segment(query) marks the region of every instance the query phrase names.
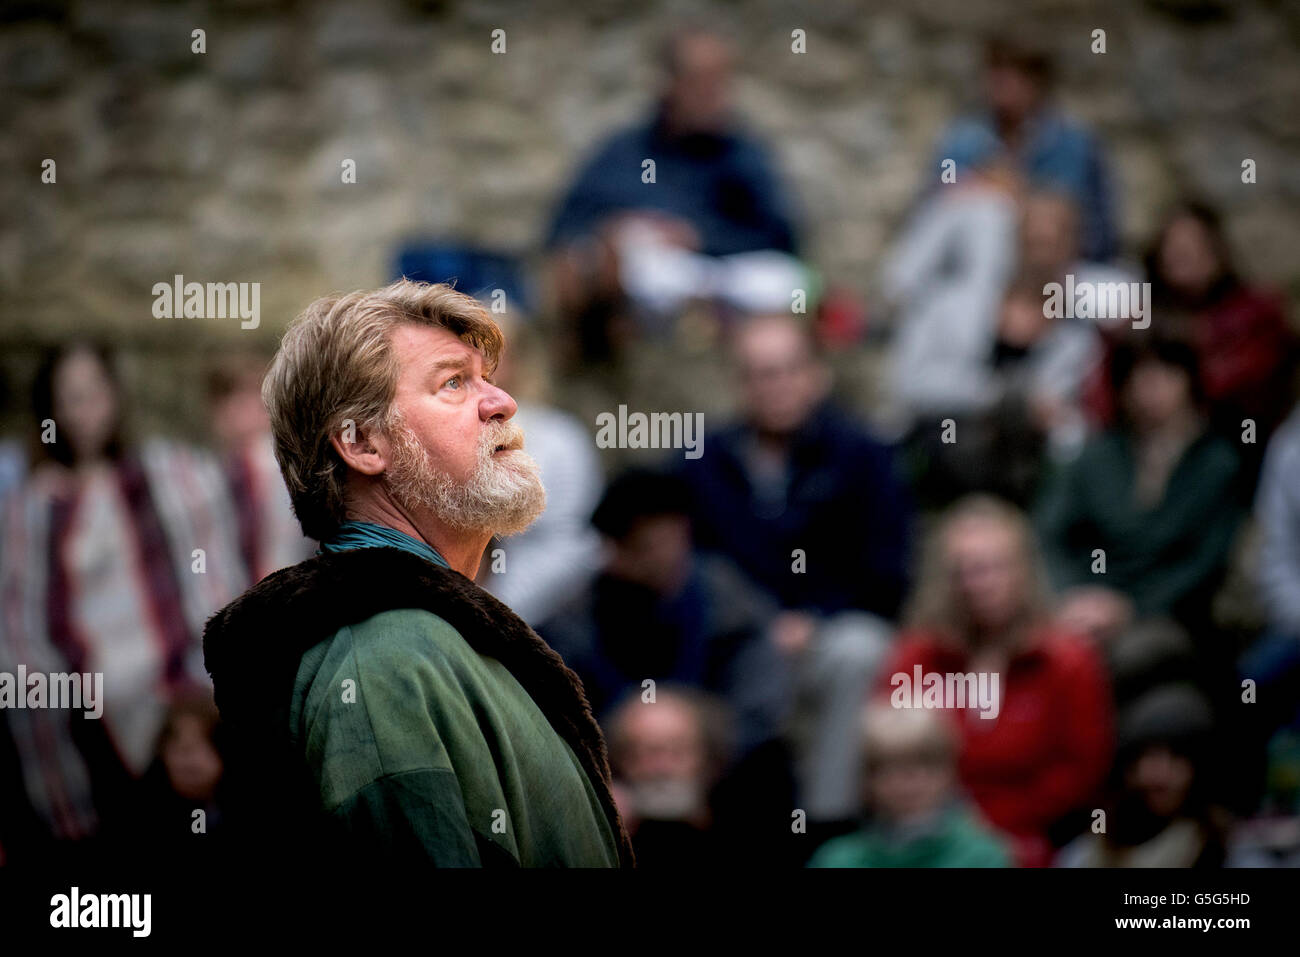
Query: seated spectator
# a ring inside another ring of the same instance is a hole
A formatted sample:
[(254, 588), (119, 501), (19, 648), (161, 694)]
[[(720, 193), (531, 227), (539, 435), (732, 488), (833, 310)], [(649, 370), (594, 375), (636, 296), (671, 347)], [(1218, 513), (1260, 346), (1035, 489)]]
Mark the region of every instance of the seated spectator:
[(1277, 730), (1268, 741), (1265, 750), (1265, 768), (1263, 792), (1258, 806), (1247, 819), (1237, 821), (1230, 835), (1228, 857), (1225, 867), (1300, 867), (1300, 722)]
[(906, 580), (910, 502), (894, 471), (891, 451), (828, 401), (831, 376), (806, 328), (789, 315), (752, 318), (737, 330), (734, 351), (740, 382), (741, 421), (705, 436), (707, 454), (684, 463), (698, 545), (727, 556), (773, 597), (783, 612), (775, 622), (775, 638), (791, 663), (801, 705), (796, 711), (795, 732), (803, 806), (812, 822), (849, 821), (858, 813), (860, 752), (854, 738), (861, 692), (884, 654)]
[(889, 698), (895, 674), (911, 676), (918, 665), (922, 673), (998, 675), (998, 714), (990, 719), (974, 708), (950, 712), (961, 741), (958, 766), (960, 780), (988, 822), (1010, 839), (1019, 866), (1045, 866), (1052, 856), (1052, 827), (1093, 799), (1108, 766), (1113, 742), (1111, 697), (1104, 666), (1090, 642), (1055, 623), (1046, 578), (1030, 524), (1020, 511), (988, 497), (971, 497), (956, 504), (946, 514), (931, 538), (907, 624), (877, 683), (879, 698)]
[[(1239, 490), (1246, 505), (1255, 489), (1267, 440), (1288, 413), (1295, 395), (1294, 380), (1298, 352), (1296, 337), (1286, 319), (1281, 293), (1251, 284), (1237, 269), (1220, 216), (1213, 208), (1197, 201), (1184, 201), (1169, 213), (1145, 255), (1146, 275), (1151, 287), (1152, 307), (1166, 337), (1191, 343), (1199, 359), (1199, 384), (1211, 426), (1240, 451), (1242, 483)], [(1089, 413), (1094, 420), (1107, 425), (1118, 415), (1118, 397), (1103, 375), (1089, 392)], [(1128, 338), (1117, 326), (1111, 339)], [(1253, 438), (1244, 438), (1252, 422)]]
[[(1023, 344), (1008, 326), (1008, 300), (1034, 308), (1042, 322), (1020, 324), (1020, 339), (1043, 332), (1039, 356), (1055, 356), (1050, 372), (1063, 375), (1060, 391), (1071, 393), (1069, 404), (1080, 408), (1053, 422), (1051, 450), (1066, 457), (1076, 451), (1084, 429), (1083, 390), (1096, 365), (1100, 344), (1092, 322), (1082, 318), (1049, 318), (1044, 306), (1047, 284), (1131, 282), (1135, 277), (1120, 269), (1078, 258), (1078, 212), (1073, 200), (1063, 191), (1040, 189), (1025, 193), (1008, 169), (991, 166), (973, 170), (967, 178), (934, 194), (909, 224), (887, 260), (882, 282), (886, 300), (896, 309), (898, 326), (892, 349), (888, 419), (924, 459), (960, 450), (937, 448), (943, 418), (963, 425), (995, 412), (1006, 397), (1000, 360)], [(941, 468), (937, 486), (924, 494), (944, 505), (964, 492), (988, 487), (988, 481), (946, 488)], [(1103, 325), (1131, 316), (1106, 316), (1109, 297), (1101, 296), (1091, 318)], [(973, 465), (985, 459), (967, 444), (966, 462)], [(1041, 381), (1050, 383), (1057, 377), (1049, 373)], [(1015, 313), (1028, 319), (1028, 308)]]
[(96, 721), (69, 709), (11, 709), (5, 717), (23, 770), (22, 780), (2, 783), (21, 788), (41, 825), (59, 842), (96, 836), (103, 821), (120, 812), (150, 761), (174, 690), (208, 683), (199, 639), (205, 620), (248, 583), (236, 536), (234, 513), (218, 465), (194, 450), (156, 439), (134, 444), (125, 439), (123, 397), (106, 350), (78, 342), (51, 351), (40, 367), (34, 389), (34, 429), (45, 441), (33, 445), (39, 458), (25, 484), (7, 500), (0, 548), (0, 671), (14, 673), (20, 663), (30, 673), (102, 673), (102, 716)]
[(1209, 704), (1194, 691), (1182, 686), (1167, 686), (1148, 693), (1121, 716), (1115, 774), (1118, 793), (1105, 809), (1104, 830), (1081, 835), (1062, 851), (1056, 863), (1067, 867), (1215, 868), (1223, 867), (1229, 819), (1212, 801), (1209, 792), (1214, 776), (1212, 740), (1214, 724)]
[(909, 442), (917, 468), (917, 493), (925, 500), (946, 503), (970, 492), (989, 492), (1020, 505), (1028, 505), (1038, 485), (1045, 455), (1058, 462), (1072, 458), (1083, 444), (1086, 428), (1082, 402), (1083, 383), (1101, 356), (1099, 333), (1085, 320), (1047, 316), (1043, 307), (1042, 275), (1023, 274), (1011, 283), (1002, 299), (995, 340), (980, 366), (992, 405), (954, 416), (951, 435), (935, 421), (916, 429)]
[(772, 765), (774, 755), (737, 757), (736, 714), (724, 699), (692, 687), (670, 682), (631, 690), (607, 715), (603, 725), (608, 742), (615, 797), (636, 851), (639, 868), (708, 866), (776, 868), (798, 866), (806, 853), (806, 837), (787, 826), (772, 827), (772, 821), (788, 822), (794, 802), (793, 782)]
[(514, 421), (524, 430), (526, 449), (538, 464), (547, 495), (546, 510), (526, 531), (488, 546), (478, 582), (534, 627), (549, 619), (588, 584), (600, 567), (600, 537), (589, 521), (605, 483), (590, 432), (576, 418), (548, 403), (549, 373), (535, 327), (496, 317), (510, 345), (494, 372), (494, 382), (512, 395), (518, 406)]
[(931, 711), (898, 709), (883, 703), (864, 708), (864, 740), (870, 822), (858, 832), (832, 839), (821, 846), (810, 860), (808, 867), (868, 868), (891, 867), (935, 868), (958, 867), (1007, 867), (1012, 863), (1007, 849), (960, 796), (956, 773), (958, 740), (949, 721)]
[(224, 766), (218, 742), (219, 717), (210, 689), (197, 688), (179, 694), (169, 710), (159, 740), (156, 757), (141, 781), (115, 837), (123, 854), (129, 853), (152, 864), (186, 868), (192, 871), (217, 864), (224, 849), (220, 785)]
[[(910, 507), (905, 490), (895, 472), (892, 451), (830, 401), (831, 375), (807, 329), (796, 318), (778, 315), (752, 318), (736, 332), (733, 352), (740, 389), (740, 420), (706, 436), (707, 455), (686, 462), (683, 473), (690, 487), (697, 540), (702, 547), (726, 554), (785, 608), (825, 616), (847, 610), (862, 610), (890, 619), (897, 613), (907, 576)], [(797, 551), (807, 557), (807, 574), (792, 566)]]
[(943, 188), (938, 176), (944, 160), (954, 160), (958, 184), (966, 173), (995, 161), (1008, 163), (1034, 188), (1053, 188), (1070, 194), (1079, 209), (1081, 220), (1080, 254), (1089, 261), (1106, 262), (1116, 254), (1117, 246), (1109, 173), (1099, 142), (1091, 132), (1062, 114), (1051, 100), (1052, 64), (1046, 52), (1011, 35), (998, 35), (986, 44), (985, 96), (987, 107), (982, 113), (957, 120), (941, 137), (932, 162), (933, 178), (927, 191)]
[(1300, 727), (1300, 482), (1300, 405), (1269, 441), (1255, 503), (1256, 521), (1263, 537), (1258, 563), (1258, 589), (1266, 615), (1266, 630), (1242, 656), (1238, 668), (1241, 678), (1255, 681), (1258, 693), (1258, 732), (1263, 740), (1283, 726)]
[(1112, 636), (1136, 617), (1173, 616), (1197, 636), (1205, 636), (1211, 597), (1220, 580), (1240, 516), (1236, 505), (1237, 457), (1231, 446), (1210, 431), (1203, 412), (1196, 354), (1187, 344), (1161, 339), (1145, 339), (1124, 345), (1112, 355), (1111, 376), (1124, 413), (1121, 424), (1090, 441), (1078, 458), (1059, 474), (1040, 500), (1037, 519), (1056, 587), (1065, 590), (1061, 611), (1065, 621), (1101, 637)]
[(992, 407), (998, 398), (987, 368), (996, 337), (1001, 298), (1016, 266), (1016, 190), (1004, 167), (972, 170), (965, 179), (932, 195), (912, 218), (886, 260), (882, 277), (883, 296), (897, 315), (891, 358), (888, 419), (900, 435), (916, 429), (937, 430), (940, 418), (980, 413)]
[(257, 582), (272, 572), (310, 557), (316, 550), (316, 544), (302, 534), (274, 454), (269, 416), (261, 396), (261, 382), (268, 361), (260, 354), (238, 353), (223, 357), (210, 368), (206, 382), (211, 427), (237, 513), (240, 549), (252, 582)]
[(697, 690), (668, 684), (656, 688), (653, 701), (646, 701), (638, 692), (628, 695), (605, 721), (616, 800), (641, 868), (713, 866), (724, 864), (713, 829), (715, 822), (709, 798), (728, 761), (729, 712), (723, 702)]
[(1081, 396), (1085, 380), (1100, 359), (1101, 345), (1097, 332), (1086, 320), (1048, 317), (1043, 306), (1041, 274), (1027, 273), (1011, 285), (1004, 296), (993, 361), (1003, 408), (1018, 409), (1042, 437), (1055, 460), (1069, 459), (1080, 449), (1086, 430)]
[(737, 751), (742, 755), (778, 737), (783, 730), (787, 694), (781, 660), (766, 631), (775, 608), (726, 558), (693, 551), (685, 490), (675, 478), (640, 470), (625, 473), (610, 484), (591, 520), (609, 544), (609, 558), (590, 586), (541, 626), (540, 633), (580, 677), (598, 719), (626, 693), (640, 691), (643, 681), (673, 682), (716, 694), (726, 699), (737, 715)]
[[(706, 293), (715, 282), (711, 259), (755, 252), (795, 253), (795, 233), (791, 205), (765, 148), (737, 127), (731, 108), (732, 53), (726, 41), (708, 30), (681, 27), (668, 38), (663, 51), (664, 85), (651, 117), (604, 142), (580, 170), (555, 213), (545, 245), (555, 252), (555, 280), (561, 313), (577, 319), (586, 357), (602, 358), (610, 349), (608, 324), (629, 289), (650, 306), (671, 306), (690, 295)], [(788, 276), (792, 265), (778, 257), (768, 268)], [(645, 160), (654, 161), (654, 182), (643, 182)], [(782, 303), (788, 306), (790, 284), (782, 289)]]
[(1275, 633), (1293, 636), (1300, 644), (1300, 485), (1294, 480), (1300, 472), (1300, 407), (1298, 405), (1269, 443), (1256, 502), (1257, 519), (1263, 533), (1262, 552), (1259, 565), (1259, 587), (1269, 626)]
[[(1127, 284), (1140, 281), (1140, 274), (1125, 267), (1083, 259), (1080, 253), (1081, 226), (1078, 206), (1071, 194), (1062, 189), (1040, 189), (1031, 190), (1021, 202), (1019, 257), (1022, 270), (1044, 277), (1045, 281), (1065, 283), (1066, 277), (1071, 276), (1076, 287), (1086, 283), (1094, 287), (1115, 283)], [(1090, 318), (1103, 328), (1130, 321), (1137, 316), (1133, 309), (1110, 315), (1110, 297), (1099, 296), (1093, 304), (1093, 314)]]
[[(1253, 490), (1263, 450), (1269, 436), (1287, 415), (1294, 397), (1292, 378), (1295, 368), (1296, 340), (1286, 321), (1281, 294), (1251, 285), (1237, 271), (1219, 215), (1212, 208), (1190, 201), (1175, 208), (1157, 234), (1145, 261), (1155, 309), (1167, 326), (1182, 326), (1181, 335), (1194, 345), (1200, 361), (1200, 381), (1212, 424), (1226, 439), (1241, 447), (1247, 493)], [(1254, 420), (1256, 435), (1254, 443), (1242, 444), (1243, 419)]]

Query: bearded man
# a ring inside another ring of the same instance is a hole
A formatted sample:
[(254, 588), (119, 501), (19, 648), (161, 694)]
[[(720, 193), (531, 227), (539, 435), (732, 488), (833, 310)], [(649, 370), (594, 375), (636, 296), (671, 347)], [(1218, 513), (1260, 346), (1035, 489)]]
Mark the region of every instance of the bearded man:
[(228, 830), (261, 859), (280, 853), (300, 869), (306, 858), (320, 862), (420, 866), (631, 866), (631, 846), (613, 800), (605, 745), (578, 678), (522, 620), (472, 581), (490, 538), (522, 531), (542, 512), (546, 499), (536, 464), (524, 450), (514, 400), (490, 379), (504, 347), (503, 335), (478, 302), (448, 287), (401, 280), (378, 290), (317, 299), (289, 326), (263, 385), (280, 467), (304, 533), (322, 543), (318, 556), (269, 576), (210, 620), (203, 644), (227, 738)]

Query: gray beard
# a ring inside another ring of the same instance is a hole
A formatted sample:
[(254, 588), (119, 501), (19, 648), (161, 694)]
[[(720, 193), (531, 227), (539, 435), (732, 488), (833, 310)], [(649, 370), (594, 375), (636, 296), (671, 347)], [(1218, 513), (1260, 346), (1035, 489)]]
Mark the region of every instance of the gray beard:
[(636, 816), (646, 820), (669, 821), (687, 821), (699, 816), (707, 805), (703, 791), (695, 781), (675, 779), (657, 779), (633, 784), (625, 784)]
[(388, 429), (394, 443), (394, 461), (385, 475), (391, 494), (400, 506), (408, 510), (427, 509), (449, 526), (460, 531), (484, 532), (497, 535), (512, 535), (524, 530), (545, 510), (546, 496), (536, 461), (521, 449), (504, 453), (505, 462), (492, 455), (494, 447), (522, 438), (522, 429), (510, 422), (495, 423), (485, 429), (477, 453), (478, 461), (474, 471), (466, 481), (459, 482), (436, 466), (413, 432), (400, 419)]

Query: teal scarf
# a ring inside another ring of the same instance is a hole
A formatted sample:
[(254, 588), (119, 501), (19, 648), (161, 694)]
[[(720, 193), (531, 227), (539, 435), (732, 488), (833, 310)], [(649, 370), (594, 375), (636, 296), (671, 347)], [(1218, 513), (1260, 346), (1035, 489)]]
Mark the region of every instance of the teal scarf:
[(364, 548), (389, 547), (401, 549), (418, 556), (436, 565), (446, 568), (450, 567), (446, 560), (430, 545), (395, 529), (367, 522), (345, 521), (328, 541), (321, 542), (320, 553), (335, 553)]

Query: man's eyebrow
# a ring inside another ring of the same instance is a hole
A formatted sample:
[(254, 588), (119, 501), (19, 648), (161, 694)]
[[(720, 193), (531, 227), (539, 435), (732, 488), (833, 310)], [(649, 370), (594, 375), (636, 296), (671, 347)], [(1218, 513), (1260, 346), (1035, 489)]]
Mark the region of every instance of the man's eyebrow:
[(459, 357), (442, 359), (436, 362), (429, 370), (429, 375), (435, 375), (445, 371), (456, 370), (466, 370), (470, 368), (472, 364), (471, 358), (467, 356), (461, 356)]

